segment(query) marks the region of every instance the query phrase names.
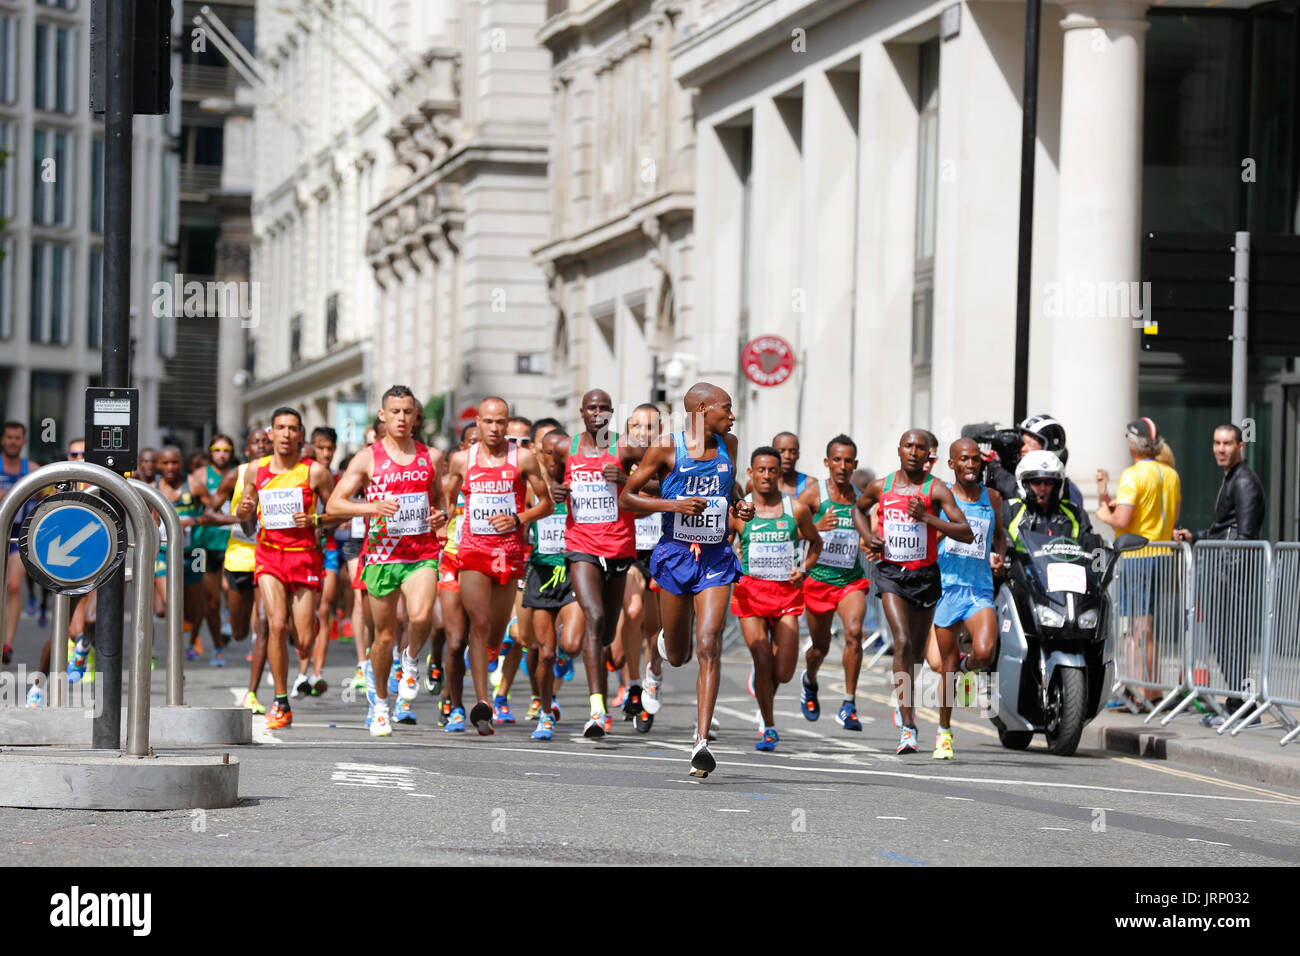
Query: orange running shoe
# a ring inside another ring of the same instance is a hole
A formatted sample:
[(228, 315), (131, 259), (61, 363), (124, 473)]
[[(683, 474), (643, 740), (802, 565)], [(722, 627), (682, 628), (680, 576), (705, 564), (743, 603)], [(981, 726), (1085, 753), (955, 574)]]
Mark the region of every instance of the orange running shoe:
[(288, 706), (284, 705), (277, 701), (268, 714), (266, 726), (268, 730), (279, 729), (291, 726), (292, 722), (292, 711)]

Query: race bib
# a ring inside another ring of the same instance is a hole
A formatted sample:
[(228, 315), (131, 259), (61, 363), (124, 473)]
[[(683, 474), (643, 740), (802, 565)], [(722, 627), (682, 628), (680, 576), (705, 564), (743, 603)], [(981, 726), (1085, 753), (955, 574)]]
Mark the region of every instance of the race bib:
[[(679, 541), (701, 544), (717, 544), (724, 540), (726, 533), (726, 522), (728, 507), (728, 499), (718, 496), (710, 496), (703, 499), (709, 504), (700, 515), (674, 514), (673, 537)], [(697, 496), (678, 495), (679, 500)]]
[(354, 516), (350, 522), (350, 537), (353, 539), (365, 539), (367, 531), (367, 522), (365, 516)]
[(833, 529), (820, 532), (822, 543), (822, 550), (819, 557), (818, 564), (841, 569), (853, 568), (859, 559), (858, 534), (854, 529)]
[(489, 519), (496, 515), (517, 515), (515, 493), (507, 492), (496, 494), (476, 493), (472, 495), (465, 511), (470, 520), (470, 531), (476, 535), (493, 535), (513, 533), (514, 527), (505, 532), (497, 532)]
[(583, 524), (596, 523), (608, 523), (618, 520), (617, 487), (613, 482), (601, 481), (573, 481), (570, 486), (569, 507), (573, 514), (575, 523)]
[(1086, 570), (1084, 565), (1055, 562), (1046, 565), (1047, 590), (1054, 592), (1069, 592), (1084, 594), (1087, 590), (1087, 581)]
[(895, 563), (922, 560), (926, 558), (926, 536), (921, 522), (917, 520), (905, 521), (885, 519), (883, 523), (885, 541), (883, 556), (885, 560)]
[(538, 521), (535, 526), (537, 549), (540, 554), (549, 555), (562, 554), (565, 550), (565, 532), (566, 516), (562, 514), (553, 514)]
[(990, 524), (989, 519), (967, 516), (967, 521), (974, 534), (974, 540), (969, 543), (960, 542), (952, 538), (946, 538), (945, 549), (949, 555), (959, 555), (982, 560), (988, 558), (986, 549)]
[(662, 535), (662, 513), (658, 512), (640, 517), (635, 520), (636, 550), (641, 551), (653, 550), (657, 546)]
[(398, 537), (429, 533), (429, 505), (428, 494), (421, 492), (400, 494), (396, 496), (399, 506), (397, 513), (386, 519), (386, 529), (389, 536)]
[(294, 514), (305, 511), (303, 492), (302, 488), (266, 488), (259, 493), (260, 504), (262, 515), (262, 527), (268, 530), (280, 530), (294, 528)]
[(462, 541), (465, 525), (463, 512), (455, 521), (455, 528), (453, 536), (455, 544), (459, 546)]
[(776, 542), (751, 542), (748, 549), (747, 562), (749, 577), (774, 581), (787, 581), (794, 569), (796, 557), (794, 542), (788, 540)]

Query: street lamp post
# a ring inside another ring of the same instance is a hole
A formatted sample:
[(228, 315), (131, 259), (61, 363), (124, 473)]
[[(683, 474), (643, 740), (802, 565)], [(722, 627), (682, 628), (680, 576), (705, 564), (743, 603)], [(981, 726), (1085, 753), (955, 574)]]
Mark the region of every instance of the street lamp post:
[(1041, 15), (1041, 0), (1026, 0), (1024, 64), (1024, 80), (1022, 102), (1022, 142), (1020, 190), (1014, 397), (1013, 421), (1019, 423), (1027, 417), (1027, 395), (1030, 327), (1033, 214), (1039, 62), (1039, 39)]

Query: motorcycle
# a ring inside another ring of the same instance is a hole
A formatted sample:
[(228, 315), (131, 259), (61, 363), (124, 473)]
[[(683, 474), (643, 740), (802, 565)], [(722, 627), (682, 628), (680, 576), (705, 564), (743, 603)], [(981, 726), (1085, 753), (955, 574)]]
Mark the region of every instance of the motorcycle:
[(1073, 538), (1026, 531), (1019, 532), (1025, 550), (1007, 551), (1008, 575), (995, 600), (998, 623), (997, 681), (990, 704), (991, 718), (1003, 746), (1013, 750), (1027, 749), (1036, 733), (1043, 733), (1050, 753), (1070, 756), (1077, 749), (1084, 726), (1103, 708), (1114, 679), (1114, 651), (1109, 624), (1112, 611), (1108, 587), (1121, 553), (1146, 546), (1148, 539), (1129, 533), (1118, 537), (1113, 546), (1086, 550)]

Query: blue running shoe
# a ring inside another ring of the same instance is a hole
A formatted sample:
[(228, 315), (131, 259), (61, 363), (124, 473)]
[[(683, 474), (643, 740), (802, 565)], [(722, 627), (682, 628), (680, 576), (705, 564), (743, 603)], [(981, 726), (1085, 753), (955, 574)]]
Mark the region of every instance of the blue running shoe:
[(775, 751), (779, 737), (775, 728), (765, 728), (760, 738), (754, 745), (756, 751)]
[(572, 659), (561, 650), (557, 655), (555, 663), (553, 667), (554, 676), (558, 679), (567, 681), (572, 679), (573, 673), (573, 666)]
[(538, 719), (538, 723), (536, 729), (531, 733), (531, 738), (535, 740), (553, 740), (553, 722), (551, 717), (546, 715), (541, 715)]
[(26, 617), (35, 617), (37, 614), (37, 604), (34, 598), (29, 598), (26, 603), (24, 611)]
[(461, 707), (454, 707), (451, 712), (444, 728), (444, 732), (464, 732), (466, 722), (464, 709)]
[(402, 670), (399, 662), (394, 664), (390, 672), (390, 676), (388, 682), (388, 692), (390, 696), (397, 695), (400, 687), (401, 676)]
[(393, 715), (393, 722), (413, 725), (417, 725), (417, 718), (411, 708), (409, 700), (398, 699), (397, 705), (394, 710)]
[(89, 652), (89, 645), (80, 639), (74, 645), (72, 654), (67, 662), (67, 678), (70, 683), (76, 683), (81, 681), (86, 671)]
[(817, 694), (817, 685), (814, 681), (811, 685), (807, 681), (807, 676), (805, 671), (800, 677), (800, 711), (807, 720), (812, 721), (818, 720), (820, 715), (820, 709)]
[(365, 720), (365, 725), (368, 730), (370, 728), (374, 715), (375, 708), (374, 699), (372, 698), (368, 706), (368, 711)]
[(512, 724), (516, 722), (516, 719), (509, 709), (508, 701), (507, 697), (498, 695), (494, 698), (493, 711), (493, 718), (496, 723), (501, 724)]
[(862, 731), (862, 726), (858, 717), (855, 703), (846, 699), (837, 713), (836, 720), (846, 731)]

